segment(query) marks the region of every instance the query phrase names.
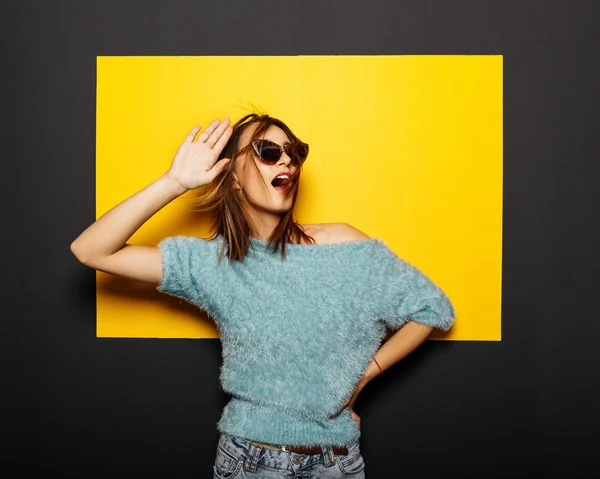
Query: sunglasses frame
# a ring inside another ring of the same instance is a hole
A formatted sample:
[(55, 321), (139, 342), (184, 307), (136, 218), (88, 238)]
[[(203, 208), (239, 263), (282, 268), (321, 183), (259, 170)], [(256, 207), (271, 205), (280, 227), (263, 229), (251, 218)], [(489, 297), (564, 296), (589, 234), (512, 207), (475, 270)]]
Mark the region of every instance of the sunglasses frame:
[[(299, 141), (294, 142), (289, 144), (284, 147), (270, 140), (264, 139), (255, 139), (249, 144), (239, 150), (234, 156), (234, 158), (238, 156), (244, 152), (251, 147), (252, 147), (257, 156), (266, 164), (273, 165), (280, 160), (284, 151), (291, 158), (293, 163), (301, 164), (305, 161), (308, 156), (309, 150), (309, 144)], [(280, 150), (280, 154), (278, 158), (272, 162), (265, 160), (260, 154), (256, 143), (263, 142), (271, 144), (277, 146)], [(307, 152), (306, 157), (300, 161), (295, 158), (295, 155), (290, 155), (291, 148), (298, 144), (305, 145)]]

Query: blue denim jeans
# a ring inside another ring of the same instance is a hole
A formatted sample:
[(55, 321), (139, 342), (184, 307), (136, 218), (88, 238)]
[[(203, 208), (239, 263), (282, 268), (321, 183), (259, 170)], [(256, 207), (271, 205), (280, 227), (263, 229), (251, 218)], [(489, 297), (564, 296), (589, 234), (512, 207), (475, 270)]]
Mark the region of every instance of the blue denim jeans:
[(346, 478), (365, 479), (365, 464), (357, 442), (348, 447), (348, 453), (344, 455), (338, 455), (334, 453), (331, 447), (321, 447), (322, 452), (310, 455), (267, 448), (244, 438), (224, 433), (220, 433), (215, 461), (213, 479), (237, 479), (241, 478), (264, 479), (329, 479)]

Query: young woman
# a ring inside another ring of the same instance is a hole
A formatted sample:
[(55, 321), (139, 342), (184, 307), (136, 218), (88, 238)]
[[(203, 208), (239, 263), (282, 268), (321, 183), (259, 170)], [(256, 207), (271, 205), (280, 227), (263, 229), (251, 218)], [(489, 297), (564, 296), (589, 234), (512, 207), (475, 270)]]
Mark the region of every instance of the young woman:
[[(382, 240), (370, 237), (347, 223), (299, 224), (292, 219), (302, 166), (310, 149), (283, 122), (267, 115), (250, 114), (231, 126), (229, 120), (216, 120), (197, 137), (201, 127), (193, 128), (175, 155), (169, 169), (154, 182), (110, 210), (89, 227), (71, 245), (72, 252), (83, 264), (101, 271), (156, 284), (159, 291), (182, 298), (206, 311), (219, 327), (223, 356), (220, 379), (223, 390), (232, 395), (217, 425), (220, 434), (214, 466), (214, 478), (365, 478), (365, 464), (359, 448), (360, 418), (352, 409), (358, 395), (368, 382), (411, 352), (428, 337), (433, 328), (449, 329), (454, 321), (455, 309), (445, 293), (420, 270), (398, 257)], [(200, 209), (217, 213), (211, 239), (179, 236), (165, 238), (155, 247), (128, 244), (128, 239), (154, 214), (181, 194), (201, 187)], [(387, 330), (396, 331), (385, 343)]]

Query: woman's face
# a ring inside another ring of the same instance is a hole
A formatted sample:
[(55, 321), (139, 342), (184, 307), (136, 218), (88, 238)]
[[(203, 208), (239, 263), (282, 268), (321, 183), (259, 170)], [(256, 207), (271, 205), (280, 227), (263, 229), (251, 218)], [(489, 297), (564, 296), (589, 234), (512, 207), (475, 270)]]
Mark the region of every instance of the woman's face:
[[(284, 173), (294, 174), (298, 167), (292, 164), (290, 157), (284, 152), (275, 164), (269, 165), (262, 162), (252, 147), (238, 157), (235, 167), (236, 187), (245, 198), (247, 204), (254, 212), (261, 215), (268, 214), (274, 214), (278, 216), (288, 211), (292, 204), (292, 195), (289, 182), (285, 183), (283, 188), (275, 188), (272, 182), (277, 175)], [(290, 140), (282, 129), (272, 124), (259, 138), (266, 139), (284, 147)], [(239, 149), (248, 145), (251, 137), (257, 126), (256, 124), (251, 124), (243, 132), (238, 143)], [(256, 169), (251, 163), (256, 163)]]

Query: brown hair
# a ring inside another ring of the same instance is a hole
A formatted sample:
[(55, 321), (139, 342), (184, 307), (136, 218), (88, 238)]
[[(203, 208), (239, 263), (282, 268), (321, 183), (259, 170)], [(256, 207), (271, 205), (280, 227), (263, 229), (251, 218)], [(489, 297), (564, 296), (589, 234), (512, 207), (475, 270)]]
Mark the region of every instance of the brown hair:
[[(256, 123), (257, 127), (250, 138), (249, 142), (258, 138), (272, 125), (279, 127), (285, 132), (291, 142), (300, 140), (285, 123), (266, 114), (251, 113), (238, 120), (233, 126), (233, 132), (227, 144), (219, 156), (218, 161), (224, 158), (230, 158), (230, 162), (225, 167), (210, 184), (204, 186), (200, 195), (195, 198), (195, 210), (201, 212), (216, 212), (216, 218), (211, 228), (213, 232), (209, 239), (215, 239), (219, 234), (223, 236), (223, 242), (218, 261), (223, 257), (225, 245), (227, 244), (227, 254), (230, 261), (234, 260), (242, 261), (246, 254), (250, 243), (250, 225), (244, 205), (243, 190), (234, 189), (234, 173), (237, 160), (234, 156), (244, 145), (239, 145), (239, 139), (248, 126)], [(292, 184), (288, 194), (293, 195), (291, 208), (282, 215), (281, 219), (268, 240), (267, 247), (272, 246), (274, 253), (281, 245), (281, 256), (285, 259), (285, 243), (297, 244), (303, 242), (310, 243), (315, 243), (314, 239), (303, 231), (302, 227), (293, 220), (293, 211), (297, 200), (299, 179), (302, 165), (298, 165), (291, 179)], [(250, 158), (256, 153), (250, 147), (245, 154)], [(258, 170), (256, 163), (252, 157), (251, 164)], [(268, 187), (260, 174), (266, 189)]]

